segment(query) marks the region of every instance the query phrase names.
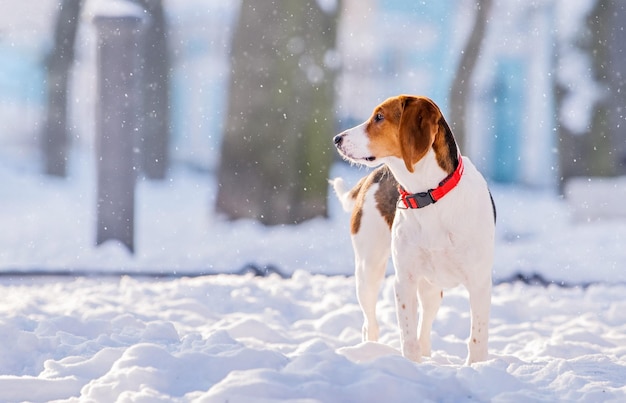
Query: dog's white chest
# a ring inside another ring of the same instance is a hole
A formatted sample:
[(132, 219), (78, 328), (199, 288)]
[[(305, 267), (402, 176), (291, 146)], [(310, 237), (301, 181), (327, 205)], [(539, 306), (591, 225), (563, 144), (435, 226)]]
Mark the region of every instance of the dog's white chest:
[(464, 246), (466, 240), (460, 238), (463, 234), (459, 234), (458, 230), (449, 219), (445, 219), (431, 212), (411, 210), (398, 211), (392, 230), (392, 255), (396, 269), (409, 270), (415, 278), (425, 277), (430, 282), (438, 284), (444, 287), (454, 287), (463, 281), (462, 262), (469, 256), (464, 256), (468, 250)]

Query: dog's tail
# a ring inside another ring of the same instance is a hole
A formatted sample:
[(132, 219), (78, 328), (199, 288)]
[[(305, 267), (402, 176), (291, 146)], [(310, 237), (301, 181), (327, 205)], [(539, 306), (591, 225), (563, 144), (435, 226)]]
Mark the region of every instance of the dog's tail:
[(328, 181), (333, 186), (335, 193), (340, 201), (343, 208), (346, 212), (351, 212), (354, 206), (355, 202), (355, 197), (354, 195), (358, 192), (354, 192), (354, 190), (348, 190), (346, 189), (344, 180), (341, 178), (336, 178)]

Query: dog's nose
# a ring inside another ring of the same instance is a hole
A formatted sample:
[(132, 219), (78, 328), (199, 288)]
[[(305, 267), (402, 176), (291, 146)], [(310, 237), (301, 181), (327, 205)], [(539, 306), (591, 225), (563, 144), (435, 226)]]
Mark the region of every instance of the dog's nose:
[(334, 141), (335, 146), (340, 146), (343, 140), (343, 134), (338, 134), (340, 135), (336, 135), (333, 139), (333, 143)]

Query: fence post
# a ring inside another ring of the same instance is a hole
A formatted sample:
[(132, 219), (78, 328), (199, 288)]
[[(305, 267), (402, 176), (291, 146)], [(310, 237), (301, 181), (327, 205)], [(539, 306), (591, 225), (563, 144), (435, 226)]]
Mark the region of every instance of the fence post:
[(142, 115), (141, 70), (141, 45), (142, 9), (128, 2), (115, 2), (116, 6), (94, 16), (98, 39), (98, 60), (97, 64), (98, 84), (98, 97), (96, 117), (97, 201), (97, 231), (96, 246), (109, 240), (118, 240), (134, 254), (134, 220), (135, 186), (139, 160), (137, 144)]

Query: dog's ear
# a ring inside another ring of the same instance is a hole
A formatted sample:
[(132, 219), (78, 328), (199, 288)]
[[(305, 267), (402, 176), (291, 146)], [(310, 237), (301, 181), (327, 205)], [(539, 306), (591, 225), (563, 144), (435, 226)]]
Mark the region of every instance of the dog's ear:
[(439, 131), (436, 136), (433, 145), (433, 147), (437, 155), (439, 165), (448, 173), (452, 173), (458, 164), (458, 161), (460, 157), (456, 141), (451, 129), (442, 113), (439, 122)]
[(402, 113), (400, 118), (399, 131), (399, 139), (402, 157), (409, 172), (414, 172), (414, 165), (426, 154), (433, 143), (435, 135), (438, 129), (438, 115), (436, 107), (430, 102), (424, 99), (410, 96), (404, 96), (400, 98)]

